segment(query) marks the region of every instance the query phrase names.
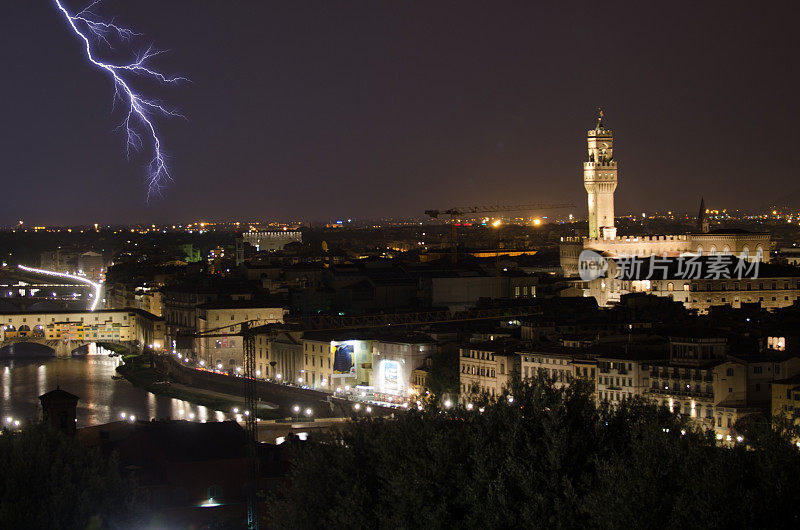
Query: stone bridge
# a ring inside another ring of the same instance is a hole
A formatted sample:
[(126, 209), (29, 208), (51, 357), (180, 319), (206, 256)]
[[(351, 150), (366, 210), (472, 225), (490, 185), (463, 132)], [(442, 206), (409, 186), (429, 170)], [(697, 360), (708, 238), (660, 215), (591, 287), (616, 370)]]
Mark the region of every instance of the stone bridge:
[[(19, 337), (6, 337), (4, 341), (0, 341), (0, 348), (13, 344), (32, 343), (46, 346), (54, 350), (56, 357), (70, 357), (73, 351), (89, 344), (99, 342), (94, 340), (89, 341), (83, 340), (59, 339), (46, 339), (45, 337), (25, 336)], [(101, 342), (116, 342), (114, 341), (98, 341)]]

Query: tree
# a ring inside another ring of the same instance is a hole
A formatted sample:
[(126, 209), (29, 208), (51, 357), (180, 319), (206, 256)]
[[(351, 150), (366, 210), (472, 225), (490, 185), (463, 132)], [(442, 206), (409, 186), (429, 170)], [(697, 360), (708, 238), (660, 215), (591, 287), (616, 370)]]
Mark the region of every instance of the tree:
[(773, 527), (797, 525), (800, 508), (794, 501), (800, 497), (800, 484), (794, 479), (800, 471), (800, 455), (785, 436), (775, 432), (731, 449), (719, 447), (712, 435), (694, 430), (684, 418), (638, 398), (627, 402), (615, 410), (595, 406), (590, 389), (577, 380), (568, 388), (557, 388), (545, 377), (530, 381), (513, 381), (512, 392), (491, 400), (485, 395), (468, 410), (460, 405), (444, 412), (436, 408), (399, 415), (396, 419), (359, 417), (338, 433), (294, 443), (288, 487), (271, 502), (274, 528), (340, 526), (368, 528), (399, 527), (455, 528), (694, 527), (757, 526), (760, 520)]
[(138, 490), (133, 482), (122, 477), (115, 458), (105, 458), (98, 452), (83, 448), (74, 437), (67, 437), (45, 425), (34, 425), (20, 432), (4, 431), (0, 439), (0, 513), (0, 528), (53, 528), (62, 529), (107, 526), (116, 527), (130, 524), (139, 504)]
[(447, 393), (457, 393), (459, 390), (459, 353), (457, 348), (446, 348), (431, 357), (427, 385), (434, 397), (434, 402), (438, 402), (439, 398)]

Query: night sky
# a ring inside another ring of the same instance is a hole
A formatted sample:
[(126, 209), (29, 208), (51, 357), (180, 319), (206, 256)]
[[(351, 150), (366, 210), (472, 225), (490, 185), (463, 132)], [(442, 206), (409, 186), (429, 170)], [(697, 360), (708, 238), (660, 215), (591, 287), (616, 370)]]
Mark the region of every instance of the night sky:
[[(113, 130), (123, 116), (112, 113), (112, 86), (107, 76), (89, 65), (79, 44), (50, 0), (4, 2), (0, 23), (2, 126), (0, 134), (4, 195), (0, 223), (54, 224), (266, 219), (328, 220), (345, 217), (418, 216), (426, 209), (475, 204), (575, 201), (575, 214), (586, 215), (582, 176), (586, 130), (593, 126), (598, 105), (604, 107), (607, 125), (615, 131), (615, 155), (621, 167), (616, 213), (667, 210), (695, 211), (703, 194), (709, 207), (763, 208), (774, 203), (800, 205), (800, 187), (796, 162), (800, 131), (796, 28), (799, 14), (795, 2), (659, 2), (419, 1), (105, 0), (103, 12), (147, 35), (148, 40), (171, 51), (156, 62), (163, 70), (192, 79), (181, 87), (147, 87), (148, 91), (182, 111), (189, 119), (161, 122), (163, 141), (172, 158), (173, 182), (162, 197), (147, 204), (142, 157), (125, 160), (122, 136)], [(86, 3), (64, 0), (74, 11)]]

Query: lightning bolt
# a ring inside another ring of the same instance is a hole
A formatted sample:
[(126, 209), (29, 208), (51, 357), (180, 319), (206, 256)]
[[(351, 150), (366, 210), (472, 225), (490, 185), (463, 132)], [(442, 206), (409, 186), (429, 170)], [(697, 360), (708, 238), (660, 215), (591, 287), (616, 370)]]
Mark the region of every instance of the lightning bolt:
[(155, 123), (155, 117), (185, 117), (175, 111), (166, 107), (158, 101), (144, 96), (133, 88), (129, 78), (133, 76), (141, 76), (166, 84), (176, 84), (189, 79), (169, 76), (150, 66), (150, 59), (164, 52), (149, 46), (132, 60), (118, 65), (98, 59), (94, 45), (104, 46), (113, 50), (112, 41), (127, 42), (140, 35), (129, 28), (104, 20), (92, 11), (102, 0), (96, 0), (75, 14), (71, 14), (64, 6), (60, 0), (53, 1), (76, 36), (83, 42), (87, 58), (94, 66), (108, 74), (112, 80), (114, 88), (113, 100), (115, 108), (118, 101), (124, 106), (125, 116), (119, 127), (126, 135), (126, 153), (129, 158), (132, 151), (141, 151), (147, 148), (153, 155), (146, 168), (148, 191), (147, 196), (148, 202), (152, 195), (160, 195), (163, 187), (172, 179), (167, 162), (168, 156), (164, 151)]

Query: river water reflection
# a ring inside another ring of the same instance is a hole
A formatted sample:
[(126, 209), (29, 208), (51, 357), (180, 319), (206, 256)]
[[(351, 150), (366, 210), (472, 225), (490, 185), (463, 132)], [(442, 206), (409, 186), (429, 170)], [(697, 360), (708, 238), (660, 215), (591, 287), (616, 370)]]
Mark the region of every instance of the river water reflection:
[(79, 397), (77, 413), (78, 427), (101, 424), (119, 420), (123, 417), (145, 420), (156, 418), (184, 419), (198, 421), (221, 421), (233, 416), (224, 413), (176, 399), (156, 395), (134, 386), (126, 380), (114, 380), (115, 369), (123, 361), (118, 357), (111, 358), (105, 355), (75, 357), (64, 359), (55, 358), (7, 359), (0, 361), (0, 421), (6, 422), (9, 417), (26, 423), (41, 416), (41, 411), (38, 396), (56, 388), (56, 386)]

